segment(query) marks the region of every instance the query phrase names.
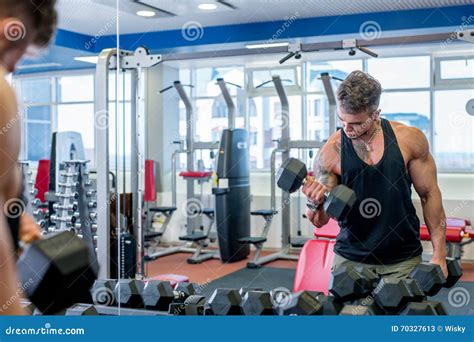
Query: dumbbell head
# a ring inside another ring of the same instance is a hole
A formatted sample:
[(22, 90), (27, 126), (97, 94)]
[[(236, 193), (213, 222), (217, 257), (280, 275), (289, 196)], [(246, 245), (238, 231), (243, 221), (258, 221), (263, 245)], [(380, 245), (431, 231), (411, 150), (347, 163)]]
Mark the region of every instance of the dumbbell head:
[(128, 308), (139, 309), (144, 307), (142, 295), (143, 290), (145, 285), (143, 281), (134, 279), (119, 279), (115, 287), (114, 292), (115, 297), (119, 305)]
[(338, 315), (342, 308), (342, 305), (336, 300), (334, 296), (327, 296), (323, 294), (318, 294), (317, 296), (316, 294), (316, 299), (321, 303), (323, 307), (323, 311), (322, 314), (325, 315)]
[(443, 286), (447, 288), (450, 288), (456, 284), (456, 283), (461, 277), (463, 273), (462, 272), (461, 264), (460, 260), (448, 257), (446, 260), (447, 265), (448, 273), (449, 274), (444, 285)]
[(114, 290), (118, 280), (110, 279), (97, 279), (94, 283), (90, 291), (92, 298), (93, 303), (97, 305), (101, 305), (112, 306), (116, 305), (116, 301), (114, 293)]
[(278, 187), (287, 192), (292, 193), (296, 191), (301, 187), (304, 182), (307, 175), (307, 169), (305, 164), (299, 160), (295, 158), (287, 158), (281, 166), (276, 176), (277, 182)]
[(146, 309), (164, 311), (168, 311), (170, 305), (174, 299), (173, 287), (171, 286), (170, 282), (166, 281), (151, 280), (146, 283), (142, 293), (142, 298)]
[(51, 237), (33, 242), (26, 248), (17, 263), (18, 274), (25, 292), (28, 297), (43, 314), (49, 314), (58, 312), (76, 303), (90, 300), (89, 290), (97, 277), (98, 268), (92, 252), (85, 242), (76, 236), (73, 232), (65, 231), (51, 236)]
[(94, 305), (88, 304), (84, 304), (80, 303), (82, 304), (75, 304), (71, 307), (66, 310), (65, 315), (68, 316), (82, 316), (99, 315)]
[(243, 313), (241, 305), (242, 298), (238, 290), (234, 289), (216, 289), (208, 301), (209, 306), (211, 310), (214, 315), (242, 315)]
[(292, 293), (289, 297), (288, 302), (284, 305), (280, 307), (279, 315), (323, 315), (323, 304), (313, 295), (307, 291), (299, 291), (301, 292)]
[(368, 296), (374, 288), (376, 283), (377, 277), (371, 270), (364, 268), (344, 265), (335, 269), (332, 273), (331, 277), (330, 292), (341, 302), (351, 301)]
[(193, 316), (200, 315), (204, 315), (205, 311), (206, 297), (199, 295), (191, 295), (182, 303), (171, 303), (169, 306), (169, 314), (174, 315), (188, 315), (186, 316), (193, 315)]
[(194, 283), (184, 282), (180, 282), (175, 286), (174, 290), (183, 294), (180, 296), (185, 298), (184, 299), (192, 295), (195, 295), (199, 293), (199, 287), (198, 285)]
[(339, 221), (345, 218), (349, 213), (353, 206), (356, 201), (356, 197), (355, 192), (351, 189), (344, 185), (338, 185), (332, 189), (324, 203), (324, 209), (327, 215)]
[(425, 301), (421, 302), (413, 302), (409, 303), (405, 310), (400, 315), (447, 315), (446, 311), (441, 302), (435, 301)]
[(278, 315), (277, 309), (273, 305), (271, 296), (269, 292), (265, 291), (255, 291), (251, 290), (246, 292), (241, 303), (241, 307), (244, 315), (255, 315), (259, 316), (264, 315)]
[(412, 299), (412, 294), (409, 288), (407, 283), (402, 280), (404, 279), (399, 279), (391, 277), (383, 277), (380, 281), (374, 291), (374, 299), (377, 304), (384, 309), (387, 313), (392, 314), (396, 314), (403, 310), (406, 306)]
[(442, 272), (441, 268), (439, 265), (423, 262), (419, 264), (410, 272), (409, 277), (417, 281), (424, 293), (428, 296), (433, 296), (437, 294), (447, 280)]

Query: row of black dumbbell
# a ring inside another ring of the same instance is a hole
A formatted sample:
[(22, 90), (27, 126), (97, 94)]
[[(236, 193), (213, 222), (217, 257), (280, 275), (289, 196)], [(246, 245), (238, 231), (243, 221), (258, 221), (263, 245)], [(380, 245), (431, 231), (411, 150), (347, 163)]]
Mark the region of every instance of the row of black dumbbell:
[(420, 302), (425, 300), (427, 296), (435, 296), (443, 287), (448, 288), (452, 287), (459, 279), (462, 275), (461, 265), (459, 260), (448, 258), (447, 263), (449, 274), (447, 279), (442, 272), (440, 266), (434, 264), (423, 262), (418, 265), (412, 270), (407, 278), (402, 279), (391, 277), (384, 277), (380, 278), (367, 267), (358, 267), (342, 266), (333, 271), (331, 280), (330, 291), (336, 298), (340, 302), (359, 302), (364, 301), (368, 307), (372, 307), (374, 312), (382, 311), (392, 314), (398, 314), (403, 311), (410, 302)]
[[(310, 291), (303, 291), (296, 293), (291, 293), (285, 289), (277, 289), (270, 291), (263, 291), (259, 289), (218, 289), (207, 299), (199, 293), (201, 289), (198, 285), (190, 283), (179, 283), (174, 290), (169, 282), (157, 281), (150, 281), (146, 283), (136, 280), (120, 280), (119, 284), (114, 280), (98, 280), (91, 291), (92, 296), (95, 304), (114, 306), (120, 304), (120, 307), (127, 308), (166, 312), (173, 315), (312, 315), (320, 314), (326, 315), (349, 314), (353, 315), (382, 314), (445, 314), (445, 312), (440, 302), (426, 301), (426, 297), (421, 290), (411, 292), (414, 287), (405, 288), (409, 284), (417, 284), (415, 280), (409, 279), (398, 280), (394, 282), (389, 278), (384, 278), (377, 283), (380, 289), (376, 290), (372, 286), (372, 293), (359, 291), (359, 297), (355, 296), (349, 299), (338, 296), (325, 296), (322, 292)], [(357, 279), (354, 283), (363, 284)], [(347, 275), (347, 279), (356, 279)]]

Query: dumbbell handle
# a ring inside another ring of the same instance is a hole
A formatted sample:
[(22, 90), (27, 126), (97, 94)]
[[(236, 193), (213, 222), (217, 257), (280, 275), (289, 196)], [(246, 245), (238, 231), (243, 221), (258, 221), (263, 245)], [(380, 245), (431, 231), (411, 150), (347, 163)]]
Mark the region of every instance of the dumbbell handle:
[[(321, 203), (315, 203), (312, 201), (308, 199), (306, 204), (308, 208), (314, 212), (316, 212), (321, 206), (324, 202), (324, 201)], [(304, 184), (309, 180), (318, 182), (317, 181), (314, 177), (308, 176), (307, 176), (304, 181), (303, 184)], [(325, 200), (329, 197), (330, 193), (330, 191), (326, 191), (324, 194), (324, 200)]]
[[(308, 208), (314, 212), (315, 212), (322, 206), (324, 202), (320, 203), (317, 204), (312, 201), (308, 199), (306, 204)], [(328, 191), (324, 193), (324, 196), (325, 200), (329, 197), (330, 193), (329, 191)]]

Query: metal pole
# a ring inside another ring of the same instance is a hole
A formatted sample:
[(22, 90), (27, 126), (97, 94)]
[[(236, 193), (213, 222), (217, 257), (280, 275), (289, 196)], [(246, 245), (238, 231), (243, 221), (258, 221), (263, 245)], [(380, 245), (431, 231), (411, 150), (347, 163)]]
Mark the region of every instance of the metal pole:
[(222, 94), (226, 103), (226, 105), (228, 109), (228, 129), (234, 129), (235, 127), (235, 106), (231, 96), (226, 85), (226, 83), (223, 78), (217, 78), (217, 83), (220, 88)]
[(117, 53), (117, 49), (105, 49), (99, 55), (96, 69), (95, 84), (95, 124), (94, 126), (95, 134), (97, 181), (97, 202), (99, 205), (97, 212), (97, 258), (100, 266), (98, 278), (110, 278), (110, 263), (109, 259), (110, 239), (110, 221), (109, 216), (110, 210), (109, 187), (109, 136), (108, 127), (109, 123), (108, 102), (108, 84), (109, 64), (111, 60)]
[[(194, 128), (195, 124), (192, 105), (189, 98), (184, 90), (182, 85), (179, 81), (175, 81), (174, 84), (179, 96), (183, 102), (185, 106), (186, 110), (186, 126), (187, 130), (186, 137), (187, 168), (187, 171), (194, 171), (194, 148), (193, 144), (194, 138)], [(194, 180), (188, 178), (187, 183), (187, 202), (195, 198), (194, 189)], [(187, 215), (187, 234), (191, 234), (195, 228), (196, 221), (194, 217), (196, 215)]]
[[(289, 105), (285, 90), (282, 84), (281, 79), (278, 75), (272, 77), (273, 82), (281, 103), (281, 110), (282, 132), (280, 143), (279, 147), (282, 149), (282, 163), (289, 158), (289, 148), (290, 132), (289, 125), (290, 121), (289, 114)], [(290, 242), (291, 228), (291, 219), (290, 196), (288, 192), (282, 190), (282, 206), (281, 210), (282, 214), (282, 247), (287, 248)], [(275, 177), (273, 173), (271, 177)]]
[(143, 81), (144, 75), (141, 67), (137, 67), (136, 72), (137, 76), (136, 81), (136, 130), (135, 134), (136, 144), (136, 155), (137, 171), (136, 175), (138, 182), (137, 181), (136, 196), (133, 202), (136, 207), (136, 211), (134, 213), (134, 222), (137, 247), (137, 275), (140, 279), (144, 274), (143, 262), (144, 250), (144, 241), (143, 222), (142, 218), (143, 212), (144, 181), (145, 149), (145, 115), (144, 104)]
[(329, 107), (329, 128), (328, 137), (336, 131), (336, 100), (333, 88), (331, 82), (331, 78), (329, 74), (327, 73), (322, 73), (321, 76), (321, 80), (322, 80), (325, 92), (328, 99)]

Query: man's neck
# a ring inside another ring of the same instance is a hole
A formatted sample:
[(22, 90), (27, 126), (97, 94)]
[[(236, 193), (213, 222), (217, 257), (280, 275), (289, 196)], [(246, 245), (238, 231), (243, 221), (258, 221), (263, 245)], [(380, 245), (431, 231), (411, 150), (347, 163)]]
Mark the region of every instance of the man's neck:
[(374, 121), (369, 129), (364, 133), (360, 136), (359, 135), (358, 139), (363, 141), (366, 142), (372, 138), (374, 133), (381, 127), (381, 121), (382, 120), (378, 119)]

